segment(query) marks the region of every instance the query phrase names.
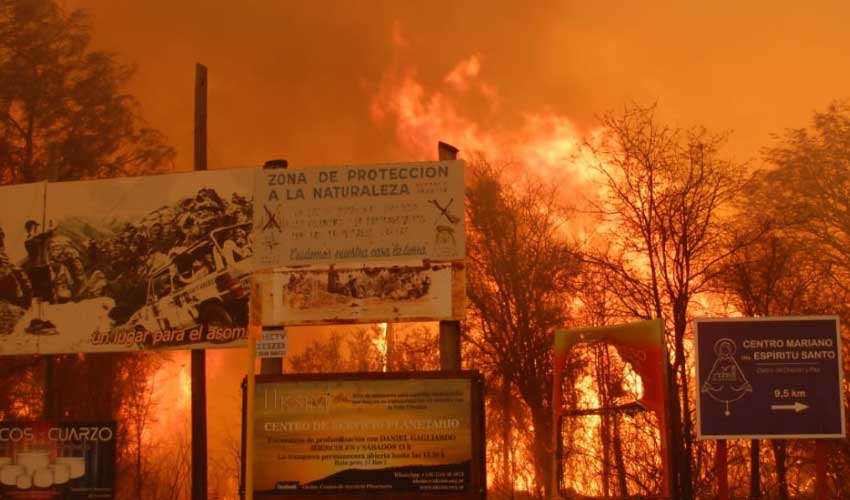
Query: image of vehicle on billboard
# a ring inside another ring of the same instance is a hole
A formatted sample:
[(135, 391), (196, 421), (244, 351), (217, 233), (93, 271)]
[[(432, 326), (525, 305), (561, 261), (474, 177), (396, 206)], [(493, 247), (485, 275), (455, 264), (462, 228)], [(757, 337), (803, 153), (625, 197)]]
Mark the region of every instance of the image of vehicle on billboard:
[[(0, 300), (16, 296), (0, 313), (0, 354), (127, 351), (143, 349), (198, 348), (245, 343), (252, 258), (253, 169), (197, 172), (145, 177), (43, 184), (40, 197), (31, 195), (32, 186), (4, 188), (36, 200), (41, 212), (21, 206), (21, 213), (6, 213), (0, 224), (24, 230), (5, 244), (9, 273), (23, 279), (1, 281)], [(13, 285), (23, 289), (25, 293), (16, 292)]]

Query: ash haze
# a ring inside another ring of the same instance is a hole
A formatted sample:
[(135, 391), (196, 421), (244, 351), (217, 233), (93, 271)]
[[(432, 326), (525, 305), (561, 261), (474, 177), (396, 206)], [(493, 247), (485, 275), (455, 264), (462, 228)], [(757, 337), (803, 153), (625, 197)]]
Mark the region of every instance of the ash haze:
[[(521, 8), (516, 2), (396, 1), (345, 2), (256, 0), (243, 2), (202, 1), (65, 0), (66, 8), (86, 8), (92, 14), (95, 47), (114, 51), (139, 68), (129, 90), (142, 101), (144, 117), (154, 126), (164, 131), (178, 150), (177, 166), (187, 170), (191, 164), (193, 64), (200, 61), (209, 67), (209, 156), (211, 168), (261, 163), (270, 158), (285, 157), (294, 165), (382, 162), (416, 159), (398, 142), (392, 120), (375, 121), (369, 110), (382, 82), (391, 71), (415, 71), (428, 96), (439, 89), (459, 97), (443, 79), (460, 62), (477, 55), (481, 63), (475, 79), (487, 91), (460, 100), (465, 118), (480, 125), (510, 131), (528, 114), (552, 113), (569, 119), (582, 131), (595, 127), (597, 115), (631, 100), (644, 104), (659, 101), (661, 119), (682, 125), (700, 124), (716, 131), (734, 131), (727, 150), (741, 160), (755, 158), (774, 132), (807, 124), (813, 109), (823, 109), (832, 99), (848, 97), (850, 70), (844, 62), (850, 50), (845, 21), (850, 18), (850, 3), (839, 1), (809, 2), (785, 1), (730, 2), (534, 2)], [(463, 148), (461, 137), (443, 137)]]
[[(146, 121), (165, 133), (178, 152), (177, 169), (192, 169), (194, 63), (201, 62), (209, 68), (209, 168), (257, 165), (271, 158), (286, 158), (292, 166), (434, 160), (437, 140), (445, 140), (464, 150), (486, 149), (498, 160), (538, 155), (537, 163), (560, 168), (584, 134), (594, 133), (600, 113), (632, 103), (658, 103), (658, 118), (667, 123), (732, 132), (725, 153), (758, 166), (760, 149), (771, 143), (771, 135), (787, 128), (807, 126), (813, 110), (825, 108), (833, 99), (850, 98), (849, 37), (850, 1), (595, 2), (461, 2), (450, 0), (297, 1), (63, 0), (66, 9), (85, 8), (92, 16), (94, 48), (113, 51), (138, 69), (127, 91), (139, 98)], [(244, 350), (209, 352), (209, 430), (212, 461), (228, 456), (239, 433), (239, 384), (245, 372)], [(290, 334), (290, 352), (301, 349), (315, 330), (300, 329)], [(188, 363), (188, 353), (177, 353), (177, 363)]]

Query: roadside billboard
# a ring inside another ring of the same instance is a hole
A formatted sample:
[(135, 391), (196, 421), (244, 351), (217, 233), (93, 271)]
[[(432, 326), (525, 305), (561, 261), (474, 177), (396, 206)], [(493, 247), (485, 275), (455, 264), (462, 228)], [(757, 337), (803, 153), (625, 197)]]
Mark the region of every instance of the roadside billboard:
[[(36, 204), (16, 203), (4, 195), (2, 229), (13, 228), (20, 233), (6, 240), (7, 268), (20, 279), (0, 281), (0, 355), (132, 351), (141, 349), (198, 348), (245, 345), (252, 249), (251, 240), (254, 168), (8, 187), (2, 189), (29, 201), (39, 186), (46, 186)], [(13, 284), (26, 291), (15, 302), (7, 299), (15, 294)]]
[(346, 498), (366, 498), (378, 492), (391, 498), (408, 498), (412, 495), (435, 494), (446, 499), (483, 497), (485, 489), (483, 415), (480, 375), (476, 372), (415, 372), (402, 374), (342, 374), (258, 376), (247, 418), (253, 422), (253, 435), (247, 438), (254, 498), (291, 498), (312, 495), (346, 494)]
[(797, 438), (843, 438), (845, 434), (841, 349), (837, 316), (813, 317), (696, 319), (697, 365), (697, 429), (699, 439), (774, 439)]
[(464, 209), (464, 170), (462, 161), (431, 162), (267, 170), (257, 171), (255, 208), (256, 266), (267, 267), (357, 263), (394, 259), (447, 261), (465, 258)]
[(0, 499), (30, 500), (56, 498), (72, 500), (111, 499), (115, 497), (114, 491), (116, 460), (116, 428), (113, 422), (0, 422)]

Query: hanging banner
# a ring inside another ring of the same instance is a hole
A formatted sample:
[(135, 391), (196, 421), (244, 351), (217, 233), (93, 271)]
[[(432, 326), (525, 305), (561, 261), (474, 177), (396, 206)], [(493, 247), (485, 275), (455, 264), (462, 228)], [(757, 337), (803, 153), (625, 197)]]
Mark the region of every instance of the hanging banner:
[(436, 493), (443, 498), (481, 498), (483, 490), (483, 419), (479, 376), (472, 372), (413, 374), (406, 378), (391, 374), (356, 375), (290, 376), (258, 377), (254, 395), (252, 420), (254, 433), (247, 453), (252, 453), (253, 495), (258, 498), (298, 497), (316, 494), (342, 493), (357, 498), (377, 492), (404, 498), (412, 494)]
[(279, 268), (274, 270), (271, 292), (266, 300), (270, 301), (263, 324), (299, 325), (384, 322), (427, 321), (462, 319), (465, 306), (464, 272), (462, 263), (422, 264), (411, 261), (410, 265), (313, 266), (305, 268)]
[(302, 265), (359, 263), (378, 260), (460, 260), (465, 258), (463, 161), (441, 161), (437, 162), (267, 170), (258, 171), (256, 180), (255, 237), (257, 243), (255, 264), (260, 267), (298, 266)]
[(37, 500), (60, 498), (72, 500), (113, 499), (116, 467), (115, 422), (68, 423), (26, 422), (0, 422), (0, 499)]
[[(40, 219), (21, 213), (13, 205), (9, 223), (26, 229), (24, 241), (8, 241), (23, 258), (17, 265), (26, 271), (31, 291), (12, 327), (0, 334), (0, 354), (16, 354), (132, 351), (141, 349), (198, 348), (245, 345), (252, 250), (251, 240), (254, 168), (90, 181), (52, 183), (47, 186), (46, 209)], [(9, 203), (2, 201), (5, 215)]]
[[(553, 446), (557, 449), (561, 446), (560, 435), (560, 424), (564, 409), (561, 386), (564, 368), (569, 350), (578, 344), (600, 342), (612, 345), (623, 360), (629, 364), (642, 381), (643, 393), (639, 401), (645, 407), (655, 413), (658, 422), (660, 438), (662, 471), (664, 476), (663, 489), (665, 496), (671, 491), (671, 454), (670, 437), (667, 424), (668, 407), (667, 402), (666, 352), (663, 320), (655, 319), (623, 324), (556, 330), (554, 341), (553, 386)], [(556, 476), (553, 482), (553, 489), (558, 487), (558, 479), (563, 473), (560, 456), (558, 452), (554, 455)]]

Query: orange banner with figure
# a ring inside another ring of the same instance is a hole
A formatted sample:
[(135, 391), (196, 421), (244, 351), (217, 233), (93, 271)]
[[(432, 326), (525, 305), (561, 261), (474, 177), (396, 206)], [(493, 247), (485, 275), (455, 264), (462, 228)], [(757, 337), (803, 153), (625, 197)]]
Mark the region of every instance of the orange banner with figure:
[[(593, 327), (582, 327), (555, 331), (554, 350), (554, 376), (553, 413), (555, 428), (563, 410), (560, 384), (567, 355), (572, 348), (578, 344), (602, 342), (612, 345), (624, 361), (629, 364), (642, 381), (643, 389), (639, 402), (657, 415), (660, 431), (662, 455), (662, 464), (665, 476), (664, 488), (669, 495), (670, 460), (668, 456), (667, 406), (666, 347), (664, 336), (663, 321), (658, 319), (624, 324)], [(554, 439), (559, 439), (556, 429)]]

